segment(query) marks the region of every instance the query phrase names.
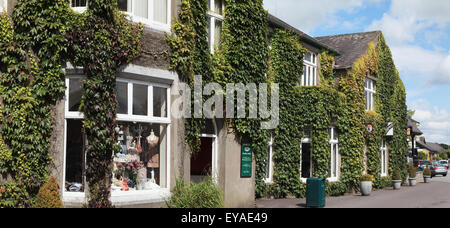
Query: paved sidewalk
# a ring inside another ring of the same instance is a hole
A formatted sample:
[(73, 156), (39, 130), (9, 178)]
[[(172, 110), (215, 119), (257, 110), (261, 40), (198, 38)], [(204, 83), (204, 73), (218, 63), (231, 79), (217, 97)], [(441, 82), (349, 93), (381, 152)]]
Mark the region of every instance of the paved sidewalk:
[[(390, 188), (383, 190), (372, 192), (372, 195), (368, 197), (364, 197), (360, 195), (348, 195), (340, 197), (331, 197), (326, 199), (326, 208), (450, 208), (450, 183), (441, 181), (439, 179), (433, 178), (432, 183), (427, 184), (423, 183), (419, 183), (414, 187), (404, 186), (399, 190), (393, 190)], [(257, 208), (306, 208), (306, 199), (280, 199), (278, 200), (260, 200), (256, 202)]]

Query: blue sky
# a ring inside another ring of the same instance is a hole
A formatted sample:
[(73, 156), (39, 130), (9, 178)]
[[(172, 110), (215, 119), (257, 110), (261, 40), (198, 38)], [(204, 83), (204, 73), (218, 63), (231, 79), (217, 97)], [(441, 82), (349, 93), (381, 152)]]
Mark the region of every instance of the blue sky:
[(382, 31), (392, 51), (395, 63), (405, 84), (407, 93), (407, 102), (409, 109), (417, 111), (413, 118), (421, 122), (421, 128), (427, 141), (450, 144), (450, 0), (444, 0), (311, 0), (264, 0), (265, 7), (271, 13), (297, 28), (313, 36), (319, 36), (380, 30)]

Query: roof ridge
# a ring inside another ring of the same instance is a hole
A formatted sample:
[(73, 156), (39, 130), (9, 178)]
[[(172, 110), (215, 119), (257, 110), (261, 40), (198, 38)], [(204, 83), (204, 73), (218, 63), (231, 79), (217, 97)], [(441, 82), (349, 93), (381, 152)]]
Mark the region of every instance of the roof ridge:
[(380, 30), (377, 30), (373, 31), (364, 32), (354, 33), (340, 34), (325, 36), (318, 36), (314, 38), (323, 38), (336, 37), (345, 36), (356, 35), (360, 35), (372, 33), (382, 33), (382, 31)]

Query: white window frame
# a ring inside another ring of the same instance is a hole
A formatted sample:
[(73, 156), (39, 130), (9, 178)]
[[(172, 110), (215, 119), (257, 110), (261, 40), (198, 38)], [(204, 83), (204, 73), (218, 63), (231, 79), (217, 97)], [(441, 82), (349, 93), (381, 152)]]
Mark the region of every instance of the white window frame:
[(381, 162), (381, 175), (382, 177), (386, 177), (388, 175), (387, 170), (387, 164), (388, 166), (387, 157), (387, 143), (385, 139), (382, 139), (380, 150), (381, 154), (380, 158)]
[[(330, 178), (328, 178), (328, 181), (333, 182), (337, 182), (339, 179), (339, 173), (340, 175), (339, 166), (339, 161), (340, 157), (339, 152), (339, 142), (338, 138), (334, 139), (334, 137), (337, 133), (337, 131), (336, 127), (332, 126), (330, 132), (331, 132), (329, 141), (331, 149), (331, 154), (330, 165), (331, 163), (330, 170)], [(333, 150), (336, 148), (336, 151)], [(333, 164), (333, 160), (335, 161)]]
[[(215, 25), (217, 20), (223, 22), (224, 20), (224, 16), (219, 14), (218, 14), (211, 9), (210, 8), (210, 7), (214, 7), (215, 3), (214, 0), (209, 0), (209, 8), (207, 13), (209, 17), (210, 22), (209, 25), (209, 35), (208, 39), (210, 47), (210, 53), (213, 54), (216, 47), (214, 46), (215, 42)], [(225, 9), (224, 1), (222, 1), (222, 13), (224, 13)]]
[(3, 0), (3, 4), (4, 5), (0, 4), (0, 13), (3, 13), (1, 12), (6, 11), (7, 13), (8, 7), (7, 8), (8, 1), (7, 0)]
[(300, 178), (303, 183), (306, 183), (307, 179), (302, 177), (302, 168), (303, 170), (302, 164), (303, 160), (302, 159), (303, 151), (302, 144), (311, 144), (310, 159), (310, 177), (312, 177), (312, 168), (313, 170), (312, 163), (312, 141), (310, 137), (304, 137), (303, 139), (302, 137), (300, 148), (301, 153), (300, 154)]
[[(376, 90), (376, 85), (375, 81), (371, 79), (366, 77), (365, 82), (365, 91), (367, 94), (365, 98), (366, 99), (366, 108), (365, 106), (366, 111), (374, 111), (375, 104), (374, 106)], [(371, 105), (367, 104), (367, 103), (369, 100), (370, 104)], [(370, 97), (367, 97), (368, 96)]]
[[(171, 109), (171, 92), (170, 85), (146, 82), (121, 78), (117, 78), (117, 82), (124, 82), (128, 83), (128, 113), (130, 113), (130, 105), (132, 112), (133, 98), (133, 84), (149, 85), (148, 94), (148, 116), (142, 116), (118, 114), (116, 121), (161, 124), (166, 126), (167, 135), (166, 144), (166, 162), (165, 160), (166, 171), (165, 180), (166, 186), (158, 190), (145, 190), (129, 192), (111, 192), (111, 200), (115, 206), (128, 205), (131, 203), (150, 202), (164, 202), (164, 198), (170, 197), (171, 179), (171, 167), (170, 165), (171, 157), (170, 153), (171, 149), (170, 145), (171, 141), (171, 122), (170, 117)], [(85, 79), (85, 76), (75, 75), (67, 75), (65, 81), (66, 85), (65, 98), (65, 109), (64, 132), (64, 149), (63, 172), (63, 183), (65, 183), (66, 175), (67, 136), (67, 121), (71, 119), (84, 119), (84, 114), (80, 112), (69, 111), (69, 92), (70, 88), (69, 83), (70, 79), (77, 78)], [(153, 113), (153, 87), (167, 88), (166, 106), (167, 117), (152, 117)], [(86, 202), (86, 192), (66, 192), (64, 185), (61, 185), (62, 194), (64, 203), (75, 204)], [(83, 190), (86, 191), (86, 185)]]
[(75, 0), (70, 0), (70, 5), (73, 10), (77, 12), (82, 13), (87, 10), (88, 2), (90, 0), (86, 0), (86, 6), (82, 7), (72, 7), (72, 1), (73, 1)]
[[(148, 18), (139, 17), (134, 15), (135, 7), (134, 0), (128, 0), (128, 11), (123, 11), (121, 12), (125, 13), (132, 22), (141, 23), (146, 27), (152, 29), (168, 33), (170, 34), (171, 32), (171, 21), (172, 17), (171, 13), (172, 13), (171, 9), (172, 1), (170, 0), (166, 0), (167, 2), (167, 22), (166, 24), (159, 22), (153, 20), (153, 10), (154, 1), (152, 0), (148, 0)], [(73, 7), (71, 8), (77, 12), (82, 13), (87, 10), (87, 6), (85, 7)]]
[(317, 56), (319, 56), (315, 53), (309, 52), (307, 53), (311, 54), (312, 61), (307, 61), (309, 60), (304, 59), (303, 68), (303, 73), (301, 77), (301, 86), (316, 86), (318, 85), (317, 74)]
[(266, 164), (270, 167), (268, 167), (268, 171), (270, 172), (266, 173), (265, 183), (268, 184), (272, 184), (273, 182), (273, 145), (274, 141), (273, 134), (271, 134), (270, 139), (270, 140), (268, 143), (268, 164)]

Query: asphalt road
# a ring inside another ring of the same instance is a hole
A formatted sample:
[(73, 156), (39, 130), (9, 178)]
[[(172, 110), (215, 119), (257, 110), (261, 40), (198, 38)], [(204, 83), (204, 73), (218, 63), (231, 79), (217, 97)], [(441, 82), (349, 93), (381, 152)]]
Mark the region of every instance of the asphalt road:
[[(340, 197), (332, 197), (326, 199), (326, 208), (450, 208), (450, 175), (446, 177), (437, 176), (433, 178), (431, 183), (427, 184), (423, 183), (419, 183), (414, 187), (404, 186), (399, 190), (394, 190), (390, 188), (383, 190), (372, 192), (372, 195), (368, 197), (364, 197), (359, 195), (348, 195)], [(280, 200), (263, 200), (257, 201), (257, 208), (305, 208), (306, 199), (282, 199)]]

